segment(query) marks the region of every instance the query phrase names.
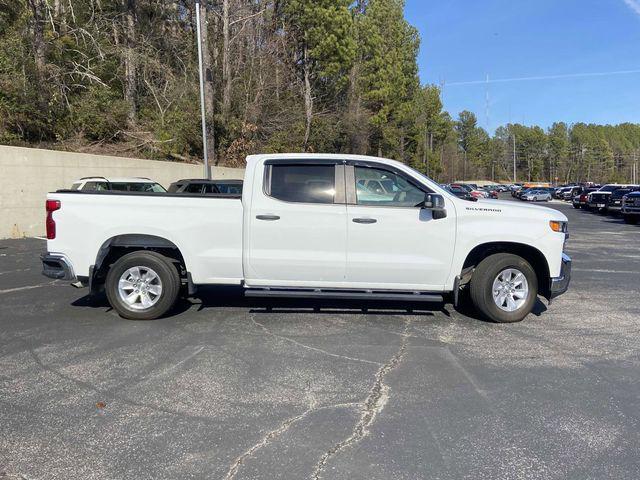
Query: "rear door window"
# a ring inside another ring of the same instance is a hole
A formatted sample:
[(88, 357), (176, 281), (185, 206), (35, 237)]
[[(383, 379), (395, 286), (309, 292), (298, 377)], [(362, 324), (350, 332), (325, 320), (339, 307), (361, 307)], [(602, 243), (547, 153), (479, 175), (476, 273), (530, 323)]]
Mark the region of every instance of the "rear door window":
[(331, 164), (323, 165), (281, 164), (269, 165), (270, 171), (270, 179), (268, 193), (271, 197), (288, 202), (333, 204), (335, 197), (335, 165)]

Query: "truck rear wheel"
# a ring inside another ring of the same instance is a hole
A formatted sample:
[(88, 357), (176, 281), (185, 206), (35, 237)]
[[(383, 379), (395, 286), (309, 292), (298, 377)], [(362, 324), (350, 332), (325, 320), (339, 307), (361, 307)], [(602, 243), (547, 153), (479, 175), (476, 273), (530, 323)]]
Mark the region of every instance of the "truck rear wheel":
[(505, 323), (517, 322), (522, 320), (531, 312), (537, 298), (538, 285), (536, 273), (528, 262), (523, 258), (513, 254), (499, 253), (490, 256), (481, 261), (476, 268), (471, 279), (470, 290), (471, 299), (474, 305), (481, 314), (488, 319), (496, 322)]
[(149, 251), (136, 251), (122, 257), (111, 266), (106, 279), (106, 293), (110, 304), (123, 318), (134, 320), (150, 320), (158, 318), (171, 309), (175, 303), (180, 289), (180, 278), (174, 265), (164, 256), (158, 253)]

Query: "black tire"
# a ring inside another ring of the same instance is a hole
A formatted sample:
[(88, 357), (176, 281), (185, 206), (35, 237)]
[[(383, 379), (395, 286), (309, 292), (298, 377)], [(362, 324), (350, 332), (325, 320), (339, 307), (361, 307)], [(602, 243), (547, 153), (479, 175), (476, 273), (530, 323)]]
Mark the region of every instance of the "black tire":
[(638, 217), (636, 216), (628, 215), (624, 215), (624, 220), (626, 224), (636, 225), (638, 222)]
[[(136, 251), (123, 256), (112, 265), (107, 275), (105, 286), (106, 293), (110, 304), (118, 313), (123, 318), (134, 320), (151, 320), (159, 318), (167, 312), (174, 306), (180, 290), (180, 278), (176, 268), (167, 257), (153, 251)], [(146, 267), (152, 269), (160, 279), (162, 288), (159, 298), (152, 306), (144, 309), (133, 309), (119, 296), (118, 283), (122, 274), (132, 267)]]
[(579, 205), (573, 204), (573, 206), (575, 209), (579, 209), (582, 207)]
[[(530, 313), (537, 299), (538, 283), (536, 273), (526, 260), (516, 255), (504, 253), (499, 253), (490, 256), (481, 261), (476, 268), (470, 281), (470, 291), (471, 299), (475, 307), (485, 318), (498, 323), (509, 323), (522, 321)], [(524, 274), (529, 286), (528, 296), (522, 306), (513, 312), (504, 311), (495, 304), (493, 297), (493, 283), (499, 273), (508, 268), (515, 268)]]

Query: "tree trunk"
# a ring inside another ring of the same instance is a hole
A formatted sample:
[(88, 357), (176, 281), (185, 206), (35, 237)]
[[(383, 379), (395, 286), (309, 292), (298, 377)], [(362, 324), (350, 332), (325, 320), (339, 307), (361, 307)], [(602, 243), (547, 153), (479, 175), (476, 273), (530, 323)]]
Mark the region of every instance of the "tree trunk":
[(351, 69), (349, 76), (348, 103), (347, 118), (350, 139), (349, 152), (356, 154), (366, 154), (368, 149), (368, 122), (363, 118), (362, 105), (362, 101), (358, 84), (358, 79), (360, 75), (357, 61)]
[(310, 136), (313, 111), (313, 101), (311, 89), (310, 70), (311, 68), (308, 55), (308, 48), (305, 44), (304, 51), (304, 62), (303, 66), (304, 72), (304, 90), (305, 112), (305, 118), (306, 122), (305, 126), (304, 145), (304, 150), (307, 151)]
[(225, 124), (228, 119), (231, 106), (231, 86), (232, 81), (231, 77), (230, 56), (230, 29), (229, 6), (230, 0), (223, 0), (222, 16), (223, 44), (222, 66), (223, 86), (222, 115), (225, 122)]
[(136, 19), (136, 0), (123, 0), (125, 11), (125, 52), (124, 56), (125, 70), (125, 99), (128, 105), (128, 125), (131, 129), (137, 122), (137, 66), (135, 49), (136, 47), (136, 29), (135, 25)]
[(44, 33), (45, 23), (45, 5), (44, 0), (29, 0), (29, 5), (32, 11), (33, 19), (33, 50), (35, 66), (36, 82), (39, 86), (44, 81), (45, 77), (45, 69), (46, 65)]
[(209, 47), (208, 18), (207, 0), (200, 3), (200, 18), (201, 24), (200, 26), (202, 38), (202, 51), (204, 75), (205, 116), (207, 127), (207, 155), (211, 164), (218, 165), (218, 160), (215, 153), (214, 116), (214, 104), (215, 100), (214, 95), (214, 88), (211, 57), (211, 51)]
[(463, 164), (463, 177), (462, 181), (467, 181), (467, 153), (468, 152), (464, 151)]

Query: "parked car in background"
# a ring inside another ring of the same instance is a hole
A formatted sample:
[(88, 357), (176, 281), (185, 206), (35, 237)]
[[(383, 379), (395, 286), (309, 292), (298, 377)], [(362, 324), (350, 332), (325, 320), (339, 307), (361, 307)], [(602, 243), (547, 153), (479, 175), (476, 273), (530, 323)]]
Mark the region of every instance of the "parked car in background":
[(640, 190), (640, 186), (635, 185), (631, 185), (626, 187), (616, 189), (612, 192), (611, 197), (607, 205), (606, 210), (607, 214), (616, 215), (621, 213), (622, 207), (622, 200), (625, 195), (635, 192)]
[(478, 186), (477, 184), (464, 183), (463, 185), (471, 189), (471, 191), (479, 192), (481, 195), (480, 199), (481, 198), (488, 198), (489, 196), (488, 192), (483, 188)]
[(523, 194), (522, 199), (526, 201), (538, 202), (539, 201), (551, 201), (552, 199), (551, 193), (549, 191), (540, 189), (533, 189), (529, 190)]
[(473, 197), (477, 199), (486, 198), (485, 193), (473, 188), (472, 186), (468, 184), (456, 183), (454, 184), (450, 184), (464, 189)]
[(488, 193), (488, 198), (497, 199), (499, 198), (499, 186), (495, 185), (488, 185), (484, 187), (482, 189)]
[(511, 187), (511, 193), (512, 197), (517, 198), (518, 193), (525, 189), (523, 185), (520, 185), (516, 184)]
[(613, 184), (608, 184), (603, 186), (596, 191), (589, 193), (588, 198), (586, 209), (591, 211), (602, 212), (606, 211), (609, 202), (611, 197), (612, 192), (620, 188), (625, 187), (625, 185)]
[(523, 188), (515, 192), (515, 198), (519, 199), (523, 199), (524, 196), (529, 192), (535, 189), (531, 188)]
[(570, 201), (583, 190), (583, 186), (573, 186), (559, 195), (559, 199), (566, 201)]
[(640, 217), (640, 191), (636, 191), (628, 194), (623, 197), (622, 203), (622, 207), (621, 212), (625, 222), (629, 224), (637, 224)]
[(596, 191), (600, 188), (594, 187), (584, 187), (580, 192), (573, 197), (572, 202), (574, 208), (578, 209), (582, 208), (586, 208), (588, 200), (588, 194), (592, 192)]
[(171, 184), (168, 190), (171, 193), (198, 194), (211, 194), (234, 195), (241, 195), (243, 187), (243, 180), (217, 180), (195, 179), (183, 179)]
[(459, 198), (466, 200), (477, 201), (477, 198), (472, 196), (466, 189), (459, 185), (453, 184), (442, 186), (454, 195)]
[(558, 199), (564, 199), (564, 195), (567, 194), (571, 194), (572, 191), (574, 187), (572, 186), (563, 186), (565, 187), (556, 188), (554, 189), (552, 194), (553, 198)]
[(163, 193), (167, 191), (162, 185), (146, 177), (84, 177), (73, 183), (70, 190), (91, 191), (119, 191), (148, 192)]

